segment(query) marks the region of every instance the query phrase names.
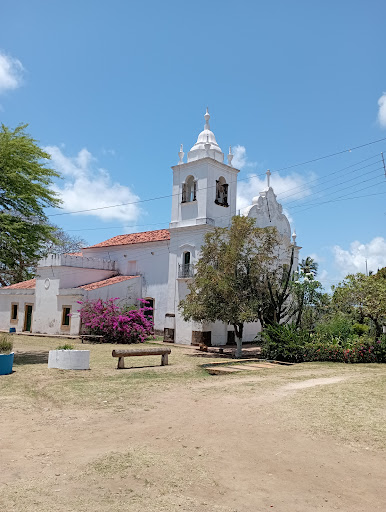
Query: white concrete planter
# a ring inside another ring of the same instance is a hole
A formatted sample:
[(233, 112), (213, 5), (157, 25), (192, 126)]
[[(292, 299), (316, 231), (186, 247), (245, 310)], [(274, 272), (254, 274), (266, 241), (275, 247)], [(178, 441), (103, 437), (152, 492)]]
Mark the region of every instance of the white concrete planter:
[(48, 368), (52, 368), (74, 370), (88, 370), (90, 367), (89, 363), (90, 357), (90, 350), (50, 350), (49, 353), (48, 364)]

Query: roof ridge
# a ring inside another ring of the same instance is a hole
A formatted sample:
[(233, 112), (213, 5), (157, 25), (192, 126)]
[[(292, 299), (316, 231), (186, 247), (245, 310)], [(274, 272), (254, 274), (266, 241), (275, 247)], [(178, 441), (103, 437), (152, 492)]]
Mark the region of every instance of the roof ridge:
[(117, 276), (110, 277), (105, 279), (96, 281), (86, 284), (78, 286), (77, 288), (80, 288), (89, 291), (114, 284), (115, 284), (131, 279), (138, 277), (140, 277), (136, 275), (130, 276), (121, 275), (117, 275)]
[[(5, 289), (31, 289), (35, 288), (36, 283), (36, 279), (32, 277), (32, 279), (27, 280), (12, 284), (13, 285), (3, 286), (5, 287), (0, 287), (0, 290)], [(23, 285), (25, 286), (20, 286)]]
[(160, 229), (162, 230), (143, 231), (145, 232), (132, 233), (117, 235), (97, 244), (83, 248), (88, 249), (103, 247), (123, 245), (128, 245), (142, 243), (155, 242), (159, 241), (170, 240), (170, 233), (169, 229)]

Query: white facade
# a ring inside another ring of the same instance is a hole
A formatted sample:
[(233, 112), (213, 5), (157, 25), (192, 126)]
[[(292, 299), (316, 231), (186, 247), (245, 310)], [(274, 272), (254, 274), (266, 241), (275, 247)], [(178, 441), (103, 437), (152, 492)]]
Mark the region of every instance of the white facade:
[[(37, 333), (62, 334), (79, 334), (80, 325), (78, 301), (99, 298), (104, 299), (118, 297), (127, 304), (135, 304), (139, 298), (151, 299), (154, 309), (155, 332), (163, 332), (165, 341), (189, 344), (204, 341), (213, 345), (225, 345), (232, 336), (233, 328), (221, 323), (198, 325), (193, 322), (184, 322), (178, 311), (178, 304), (187, 294), (189, 282), (192, 278), (194, 265), (199, 257), (205, 234), (216, 226), (225, 227), (230, 225), (232, 218), (236, 213), (237, 179), (238, 170), (233, 167), (231, 149), (224, 164), (224, 156), (209, 125), (209, 111), (205, 115), (205, 126), (184, 162), (184, 153), (181, 145), (178, 165), (173, 167), (173, 193), (170, 229), (136, 234), (122, 235), (84, 249), (81, 255), (50, 255), (39, 263), (35, 280), (0, 289), (0, 329), (7, 330), (12, 327), (18, 331), (29, 330)], [(288, 249), (295, 245), (295, 265), (297, 266), (299, 249), (291, 239), (290, 225), (269, 183), (268, 171), (268, 188), (255, 198), (244, 214), (255, 218), (257, 227), (276, 226), (281, 237), (281, 244), (277, 251), (288, 258)], [(252, 341), (260, 329), (259, 324), (249, 324), (244, 329), (244, 341)]]

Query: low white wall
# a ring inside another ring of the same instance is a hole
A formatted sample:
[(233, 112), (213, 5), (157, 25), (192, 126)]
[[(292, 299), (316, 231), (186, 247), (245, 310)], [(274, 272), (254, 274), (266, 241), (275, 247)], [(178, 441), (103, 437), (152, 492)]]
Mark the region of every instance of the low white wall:
[(53, 368), (71, 370), (88, 370), (90, 367), (90, 350), (49, 350), (48, 368)]

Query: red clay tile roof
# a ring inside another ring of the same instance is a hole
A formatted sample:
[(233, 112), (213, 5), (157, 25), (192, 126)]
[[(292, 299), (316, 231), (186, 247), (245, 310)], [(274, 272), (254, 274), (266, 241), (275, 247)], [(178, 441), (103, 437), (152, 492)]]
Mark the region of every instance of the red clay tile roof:
[(88, 291), (97, 289), (102, 287), (111, 285), (116, 284), (122, 282), (126, 280), (132, 279), (139, 276), (117, 276), (85, 285), (83, 285), (78, 287)]
[(119, 235), (102, 242), (86, 248), (93, 248), (115, 246), (133, 244), (149, 242), (153, 242), (166, 240), (170, 240), (170, 232), (166, 229), (161, 230), (149, 231), (138, 233)]
[(35, 279), (31, 279), (26, 281), (25, 281), (14, 284), (9, 286), (3, 287), (0, 288), (1, 289), (34, 289), (36, 284), (36, 280)]

